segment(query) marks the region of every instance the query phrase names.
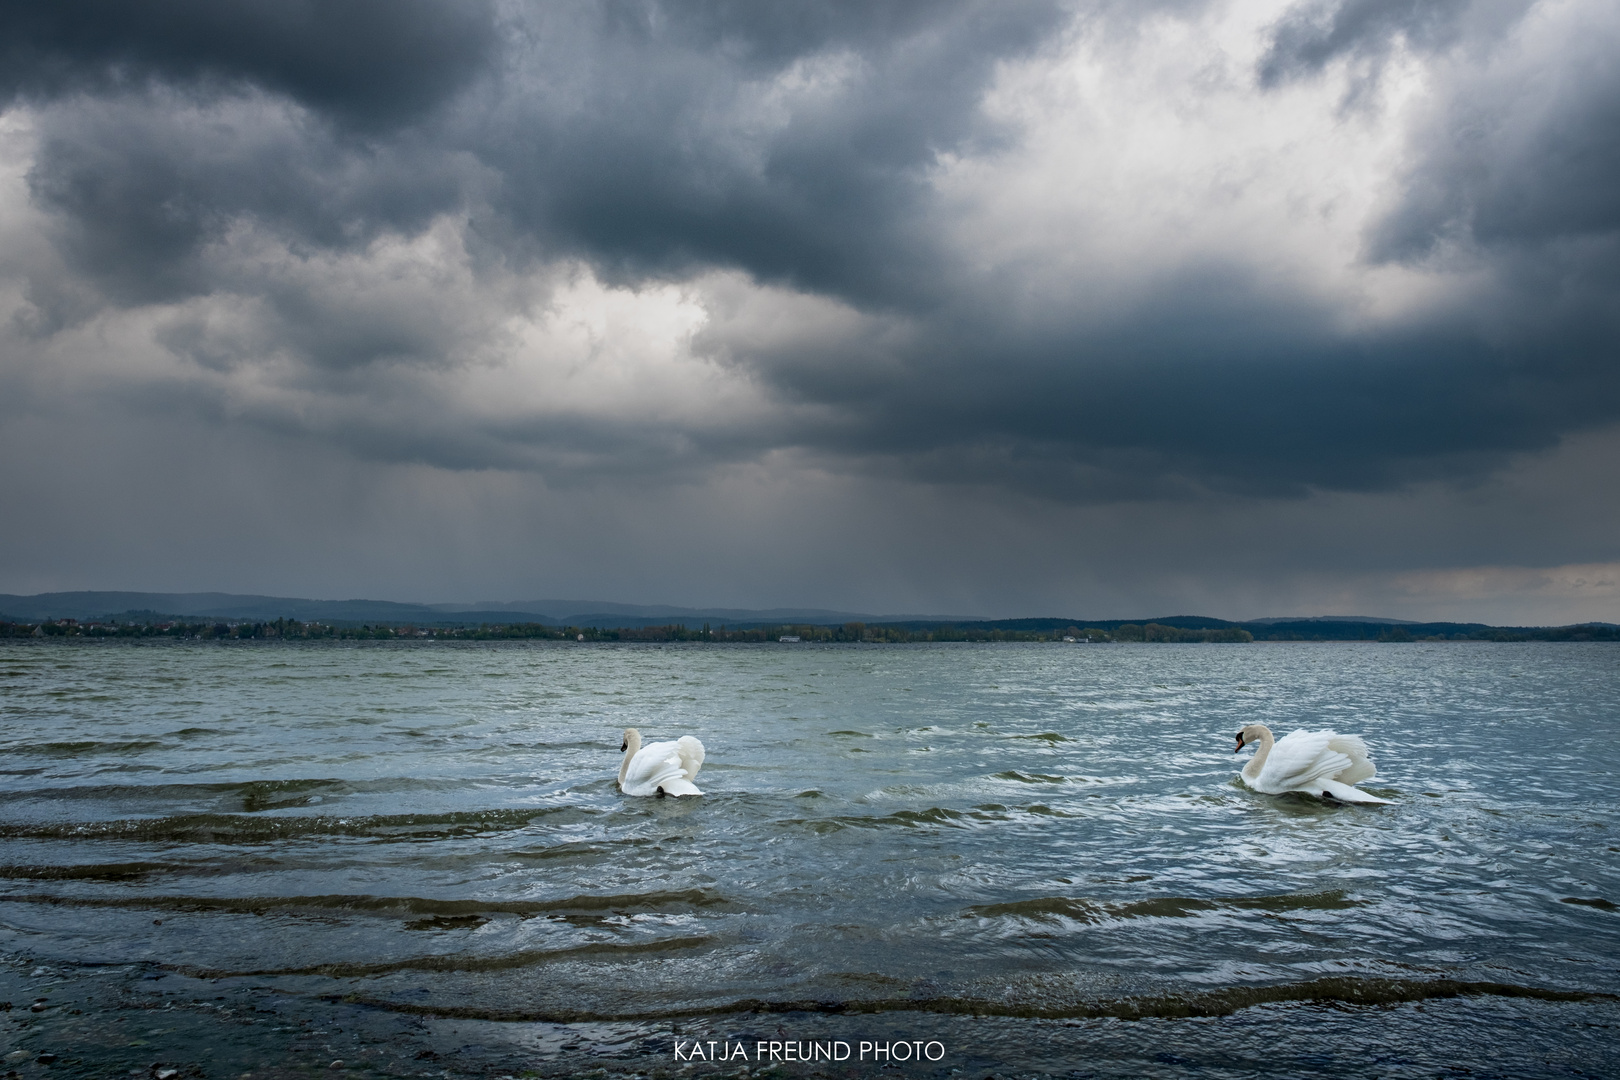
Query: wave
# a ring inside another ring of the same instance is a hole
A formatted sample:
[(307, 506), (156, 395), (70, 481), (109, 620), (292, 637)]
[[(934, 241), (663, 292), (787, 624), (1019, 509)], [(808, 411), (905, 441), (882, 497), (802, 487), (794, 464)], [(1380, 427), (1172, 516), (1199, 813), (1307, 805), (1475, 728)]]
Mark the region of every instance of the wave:
[(428, 780), (410, 777), (384, 777), (364, 780), (348, 780), (337, 778), (293, 778), (206, 783), (108, 784), (88, 784), (20, 789), (0, 793), (0, 802), (35, 801), (90, 801), (145, 802), (196, 800), (200, 797), (219, 799), (239, 797), (244, 813), (305, 805), (308, 795), (318, 794), (322, 796), (428, 790), (432, 791), (457, 789), (466, 786), (462, 781)]
[(1084, 898), (1044, 897), (1012, 902), (969, 907), (963, 913), (963, 918), (1020, 918), (1036, 920), (1065, 919), (1078, 922), (1097, 923), (1112, 919), (1189, 917), (1197, 913), (1226, 908), (1278, 912), (1294, 910), (1340, 910), (1366, 905), (1370, 901), (1351, 899), (1340, 889), (1315, 893), (1213, 898), (1160, 897), (1128, 902), (1104, 902)]
[(931, 807), (920, 811), (903, 810), (880, 816), (852, 815), (841, 815), (822, 818), (800, 818), (780, 819), (774, 823), (781, 826), (801, 826), (822, 834), (840, 831), (845, 828), (878, 829), (893, 827), (915, 828), (936, 825), (957, 828), (969, 828), (968, 819), (984, 817), (979, 814), (969, 814), (941, 807)]
[(1566, 904), (1585, 906), (1607, 911), (1613, 911), (1620, 910), (1620, 907), (1605, 898), (1597, 897), (1592, 898), (1564, 897), (1559, 902)]
[(703, 935), (636, 942), (597, 942), (550, 950), (529, 950), (495, 955), (458, 953), (421, 956), (388, 961), (362, 962), (333, 962), (297, 967), (242, 970), (181, 965), (155, 965), (160, 968), (198, 979), (292, 976), (323, 976), (335, 978), (366, 978), (406, 971), (446, 973), (463, 972), (489, 972), (531, 967), (593, 955), (623, 955), (684, 951), (712, 945), (714, 940)]
[[(1037, 803), (1011, 807), (996, 803), (974, 805), (970, 810), (961, 811), (945, 807), (931, 807), (921, 810), (902, 810), (883, 815), (839, 815), (820, 818), (788, 818), (775, 820), (773, 824), (785, 827), (803, 827), (820, 834), (832, 833), (847, 828), (875, 830), (894, 827), (911, 828), (938, 826), (960, 829), (974, 829), (975, 823), (1006, 821), (1008, 812), (1020, 812), (1042, 817), (1070, 818), (1077, 815)], [(1046, 783), (1064, 781), (1062, 777), (1048, 777), (1034, 782)]]
[(861, 1015), (900, 1012), (1061, 1020), (1100, 1019), (1174, 1019), (1220, 1017), (1261, 1005), (1297, 1003), (1379, 1007), (1437, 999), (1488, 996), (1571, 1003), (1620, 1002), (1620, 995), (1484, 981), (1327, 977), (1306, 982), (1224, 988), (1210, 991), (1110, 999), (1054, 1005), (1024, 1005), (967, 997), (896, 997), (842, 1000), (812, 999), (777, 1000), (745, 998), (705, 1007), (673, 1007), (623, 1012), (604, 1012), (581, 1009), (509, 1009), (405, 1003), (378, 996), (346, 994), (333, 998), (395, 1012), (446, 1018), (559, 1023), (650, 1021), (739, 1014), (824, 1013)]
[(4, 746), (5, 753), (15, 755), (30, 755), (63, 758), (83, 757), (98, 754), (112, 754), (117, 755), (143, 752), (149, 750), (171, 748), (170, 744), (155, 740), (104, 741), (63, 741), (36, 743), (14, 743)]
[(536, 820), (553, 815), (588, 817), (599, 812), (585, 807), (552, 807), (452, 812), (440, 814), (406, 814), (337, 817), (320, 815), (258, 816), (207, 813), (91, 822), (0, 824), (0, 839), (37, 839), (184, 842), (210, 844), (260, 844), (297, 838), (328, 836), (367, 838), (382, 841), (412, 841), (453, 838), (520, 830)]
[(65, 897), (40, 894), (0, 895), (0, 903), (36, 903), (56, 906), (256, 914), (338, 910), (399, 916), (427, 916), (458, 917), (504, 914), (523, 916), (604, 913), (618, 914), (735, 907), (732, 901), (713, 890), (693, 889), (633, 894), (583, 895), (554, 900), (512, 901), (339, 894), (307, 896), (227, 897), (168, 895), (96, 897)]
[(195, 873), (198, 868), (178, 864), (151, 862), (125, 862), (117, 863), (65, 865), (0, 865), (0, 879), (47, 881), (51, 880), (74, 881), (126, 881), (137, 880), (158, 874)]

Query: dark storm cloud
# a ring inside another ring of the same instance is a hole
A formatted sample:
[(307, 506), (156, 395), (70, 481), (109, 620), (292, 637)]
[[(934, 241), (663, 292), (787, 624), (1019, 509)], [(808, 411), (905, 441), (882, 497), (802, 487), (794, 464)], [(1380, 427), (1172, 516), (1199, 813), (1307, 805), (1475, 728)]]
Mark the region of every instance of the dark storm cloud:
[[(1051, 2), (799, 6), (620, 2), (521, 9), (508, 22), (506, 59), (491, 59), (487, 9), (418, 2), (404, 6), (182, 5), (164, 19), (135, 9), (119, 14), (17, 5), (9, 10), (15, 89), (45, 95), (84, 89), (100, 102), (56, 109), (32, 178), (36, 195), (73, 222), (80, 266), (148, 299), (184, 291), (195, 274), (189, 256), (228, 223), (247, 215), (319, 246), (363, 243), (378, 225), (405, 230), (470, 196), (453, 154), (463, 152), (491, 166), (503, 180), (489, 229), (510, 245), (550, 255), (575, 252), (628, 279), (718, 264), (845, 295), (865, 304), (926, 289), (927, 225), (920, 217), (924, 171), (937, 153), (990, 134), (974, 110), (995, 63), (1036, 45), (1061, 15)], [(807, 57), (847, 58), (859, 71), (817, 108), (797, 109), (782, 128), (760, 138), (736, 130), (766, 80)], [(506, 79), (424, 133), (334, 132), (322, 118), (382, 124), (414, 115), (472, 81), (482, 66)], [(186, 105), (228, 102), (245, 90), (289, 95), (308, 114), (247, 107), (200, 113)]]
[[(172, 41), (121, 37), (115, 25), (72, 53), (56, 39), (75, 40), (58, 21), (17, 19), (20, 41), (35, 40), (33, 69), (64, 72), (50, 87), (79, 86), (101, 94), (52, 107), (30, 183), (38, 200), (62, 216), (64, 252), (119, 301), (169, 299), (215, 287), (196, 252), (243, 218), (279, 230), (300, 243), (333, 248), (365, 244), (382, 228), (412, 231), (433, 214), (464, 205), (481, 213), (482, 233), (513, 256), (580, 255), (620, 281), (717, 265), (840, 295), (861, 306), (936, 294), (923, 175), (937, 153), (997, 134), (976, 116), (976, 103), (997, 61), (1036, 47), (1062, 14), (1051, 2), (1011, 4), (769, 5), (621, 3), (523, 8), (507, 22), (507, 56), (488, 72), (493, 81), (425, 129), (357, 135), (322, 118), (394, 117), (381, 108), (423, 63), (415, 35), (371, 46), (359, 32), (360, 8), (334, 21), (336, 40), (309, 58), (287, 52), (301, 41), (291, 15), (270, 58), (240, 53), (231, 43), (269, 15), (248, 7), (241, 26), (209, 52), (206, 34), (180, 19)], [(819, 59), (852, 69), (826, 97), (762, 135), (741, 130), (772, 78), (800, 61)], [(462, 19), (442, 43), (448, 54), (424, 81), (438, 95), (470, 81), (483, 45), (476, 20)], [(99, 79), (126, 55), (171, 57), (142, 69), (162, 86), (125, 88)], [(347, 48), (366, 58), (351, 85), (331, 86), (321, 62), (337, 62)], [(446, 16), (422, 2), (394, 18), (431, 32)], [(237, 82), (198, 83), (196, 72), (229, 73)], [(289, 92), (300, 109), (276, 108), (277, 91)]]
[(773, 69), (800, 56), (834, 45), (858, 48), (905, 37), (934, 25), (947, 9), (964, 7), (958, 0), (902, 0), (881, 4), (847, 0), (791, 5), (753, 3), (748, 0), (611, 0), (600, 5), (591, 21), (607, 34), (654, 48), (661, 42), (676, 42), (703, 52), (718, 50), (730, 60), (761, 70)]
[(40, 98), (76, 92), (109, 93), (153, 82), (194, 86), (248, 84), (281, 94), (365, 128), (399, 123), (433, 107), (485, 68), (496, 41), (492, 4), (485, 0), (55, 0), (49, 3), (9, 0), (0, 4), (0, 93)]
[[(1510, 70), (1492, 78), (1475, 70), (1454, 71), (1447, 106), (1420, 135), (1420, 151), (1398, 208), (1381, 225), (1373, 237), (1374, 257), (1410, 259), (1428, 254), (1442, 240), (1460, 238), (1488, 245), (1534, 244), (1559, 238), (1608, 236), (1620, 228), (1620, 75), (1612, 61), (1615, 30), (1613, 18), (1592, 25), (1593, 37), (1564, 42), (1554, 69)], [(1381, 61), (1398, 42), (1423, 53), (1459, 46), (1478, 52), (1499, 45), (1504, 32), (1519, 24), (1533, 4), (1517, 0), (1485, 4), (1474, 0), (1319, 0), (1299, 5), (1280, 21), (1258, 71), (1264, 86), (1315, 75), (1338, 58)]]
[[(925, 177), (936, 156), (1000, 134), (979, 118), (976, 106), (997, 63), (1035, 48), (1060, 22), (1061, 8), (1043, 0), (994, 3), (869, 5), (613, 4), (601, 9), (544, 7), (532, 11), (533, 78), (480, 138), (508, 182), (503, 210), (543, 243), (583, 253), (611, 273), (626, 276), (672, 273), (703, 265), (739, 266), (761, 279), (839, 295), (861, 306), (936, 301)], [(831, 85), (788, 107), (780, 121), (753, 112), (769, 109), (770, 80), (801, 62), (824, 65), (803, 74)]]
[[(4, 7), (8, 91), (35, 105), (39, 137), (28, 184), (76, 278), (31, 280), (42, 335), (100, 309), (232, 293), (257, 304), (253, 333), (230, 340), (181, 320), (160, 341), (210, 371), (281, 349), (305, 362), (298, 388), (338, 401), (327, 420), (310, 404), (236, 413), (280, 431), (312, 430), (374, 457), (465, 467), (564, 469), (563, 446), (643, 475), (671, 462), (739, 462), (785, 446), (857, 470), (1021, 488), (1062, 500), (1379, 489), (1435, 478), (1479, 477), (1517, 453), (1620, 418), (1614, 306), (1620, 78), (1600, 62), (1616, 19), (1596, 20), (1584, 76), (1525, 94), (1520, 71), (1469, 58), (1516, 25), (1523, 5), (1375, 0), (1302, 4), (1279, 21), (1251, 79), (1277, 93), (1322, 78), (1339, 58), (1377, 70), (1396, 47), (1462, 58), (1435, 69), (1439, 105), (1429, 128), (1414, 134), (1403, 188), (1367, 234), (1367, 263), (1460, 259), (1484, 284), (1456, 301), (1387, 326), (1346, 328), (1322, 295), (1248, 270), (1249, 248), (1198, 257), (1101, 313), (1078, 314), (1086, 283), (1066, 295), (1040, 263), (981, 273), (946, 237), (954, 223), (932, 180), (943, 159), (996, 156), (1018, 146), (1021, 130), (980, 107), (1000, 69), (1059, 47), (1073, 11), (1051, 3), (774, 4), (617, 2), (503, 7), (411, 4), (213, 5)], [(311, 277), (305, 264), (366, 250), (382, 236), (418, 234), (444, 213), (462, 214), (476, 274), (578, 257), (608, 282), (643, 287), (717, 270), (834, 300), (872, 324), (857, 334), (742, 347), (711, 326), (697, 344), (801, 411), (773, 423), (640, 431), (633, 420), (554, 415), (483, 422), (436, 414), (432, 391), (394, 382), (368, 400), (353, 373), (384, 360), (448, 368), (480, 317), (418, 299), (378, 302), (336, 272)], [(291, 268), (218, 251), (245, 228), (284, 244)], [(1097, 4), (1085, 18), (1130, 21), (1129, 8)]]
[[(1613, 289), (1620, 262), (1620, 67), (1613, 62), (1617, 36), (1612, 28), (1591, 42), (1574, 42), (1560, 59), (1562, 69), (1529, 94), (1514, 80), (1470, 80), (1424, 133), (1427, 150), (1410, 174), (1404, 199), (1374, 235), (1374, 252), (1379, 258), (1422, 259), (1447, 240), (1460, 240), (1491, 249), (1539, 254), (1568, 279), (1562, 287), (1589, 281)], [(1545, 245), (1570, 241), (1601, 244), (1603, 251), (1555, 255)]]
[(1472, 0), (1313, 0), (1295, 6), (1277, 25), (1271, 45), (1258, 69), (1263, 85), (1275, 85), (1287, 79), (1316, 74), (1332, 61), (1346, 57), (1379, 64), (1399, 40), (1418, 50), (1431, 50), (1455, 43), (1461, 32), (1460, 22), (1473, 5)]
[(349, 141), (300, 111), (256, 94), (203, 104), (154, 89), (92, 104), (76, 101), (44, 109), (40, 149), (28, 180), (36, 202), (56, 212), (62, 253), (117, 303), (151, 302), (210, 292), (223, 284), (198, 259), (198, 252), (233, 226), (248, 222), (321, 249), (363, 246), (384, 230), (416, 231), (437, 213), (459, 204), (477, 170), (468, 159), (407, 133), (388, 140)]
[(981, 325), (930, 338), (926, 371), (872, 389), (862, 404), (868, 411), (858, 429), (824, 443), (829, 452), (891, 457), (928, 479), (1015, 487), (1067, 500), (1190, 496), (1210, 491), (1289, 498), (1320, 488), (1354, 491), (1386, 490), (1417, 481), (1477, 477), (1505, 464), (1513, 454), (1550, 448), (1569, 430), (1603, 424), (1620, 415), (1620, 366), (1614, 362), (1613, 333), (1594, 335), (1590, 319), (1575, 328), (1544, 324), (1533, 338), (1507, 343), (1490, 339), (1476, 326), (1452, 323), (1347, 338), (1311, 325), (1297, 298), (1266, 298), (1260, 289), (1199, 307), (1201, 283), (1187, 280), (1109, 329), (1038, 339), (1021, 338), (1011, 326), (992, 339)]

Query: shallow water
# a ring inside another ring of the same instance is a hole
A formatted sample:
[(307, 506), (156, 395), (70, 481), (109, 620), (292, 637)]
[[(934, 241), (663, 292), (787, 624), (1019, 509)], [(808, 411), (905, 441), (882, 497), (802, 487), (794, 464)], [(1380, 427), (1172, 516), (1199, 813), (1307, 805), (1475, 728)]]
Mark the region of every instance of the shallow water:
[[(18, 1006), (1, 1020), (19, 1070), (143, 1068), (156, 1058), (259, 1071), (333, 1053), (350, 1069), (464, 1073), (679, 1070), (682, 1039), (747, 1042), (750, 1056), (694, 1069), (758, 1068), (757, 1040), (936, 1040), (943, 1056), (905, 1071), (996, 1070), (1063, 1075), (1290, 1075), (1370, 1070), (1380, 1075), (1605, 1073), (1620, 1042), (1620, 813), (1615, 809), (1620, 648), (1607, 644), (704, 646), (465, 643), (265, 645), (23, 642), (0, 646), (0, 951), (0, 991)], [(1351, 807), (1253, 794), (1237, 784), (1232, 732), (1257, 720), (1279, 731), (1327, 726), (1366, 737), (1380, 774), (1362, 785), (1394, 805)], [(623, 799), (613, 785), (620, 729), (633, 724), (650, 739), (695, 733), (708, 747), (700, 799)], [(188, 1018), (155, 1037), (117, 1031), (155, 1007)], [(871, 1058), (812, 1067), (839, 1076), (877, 1067)]]

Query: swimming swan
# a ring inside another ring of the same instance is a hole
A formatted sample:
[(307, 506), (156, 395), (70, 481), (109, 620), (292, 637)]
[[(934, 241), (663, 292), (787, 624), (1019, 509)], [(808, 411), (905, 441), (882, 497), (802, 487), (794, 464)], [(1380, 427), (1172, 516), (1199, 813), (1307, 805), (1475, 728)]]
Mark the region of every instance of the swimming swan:
[(1295, 791), (1348, 802), (1386, 804), (1390, 801), (1358, 790), (1353, 785), (1376, 775), (1365, 744), (1359, 736), (1339, 735), (1330, 731), (1294, 731), (1280, 740), (1274, 740), (1272, 732), (1263, 724), (1250, 724), (1237, 733), (1235, 752), (1241, 751), (1246, 745), (1259, 742), (1259, 750), (1243, 769), (1241, 775), (1248, 786), (1263, 793), (1278, 794)]
[(693, 783), (705, 757), (704, 747), (696, 737), (684, 736), (677, 741), (657, 742), (642, 746), (640, 732), (635, 728), (626, 728), (621, 747), (623, 757), (618, 776), (618, 785), (624, 794), (633, 796), (698, 795), (704, 794)]

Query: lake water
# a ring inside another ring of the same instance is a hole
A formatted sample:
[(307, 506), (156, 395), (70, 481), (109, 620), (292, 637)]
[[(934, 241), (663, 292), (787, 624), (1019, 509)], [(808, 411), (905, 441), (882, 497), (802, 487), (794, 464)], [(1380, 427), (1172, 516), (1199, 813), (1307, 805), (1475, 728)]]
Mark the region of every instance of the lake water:
[[(933, 645), (0, 643), (0, 994), (7, 1069), (22, 1075), (432, 1075), (436, 1076), (793, 1074), (974, 1076), (1619, 1076), (1620, 1040), (1620, 648), (1609, 644)], [(1232, 733), (1250, 721), (1362, 734), (1380, 773), (1362, 786), (1394, 804), (1350, 807), (1246, 791)], [(625, 799), (613, 784), (622, 727), (655, 739), (694, 734), (708, 747), (699, 799)]]

